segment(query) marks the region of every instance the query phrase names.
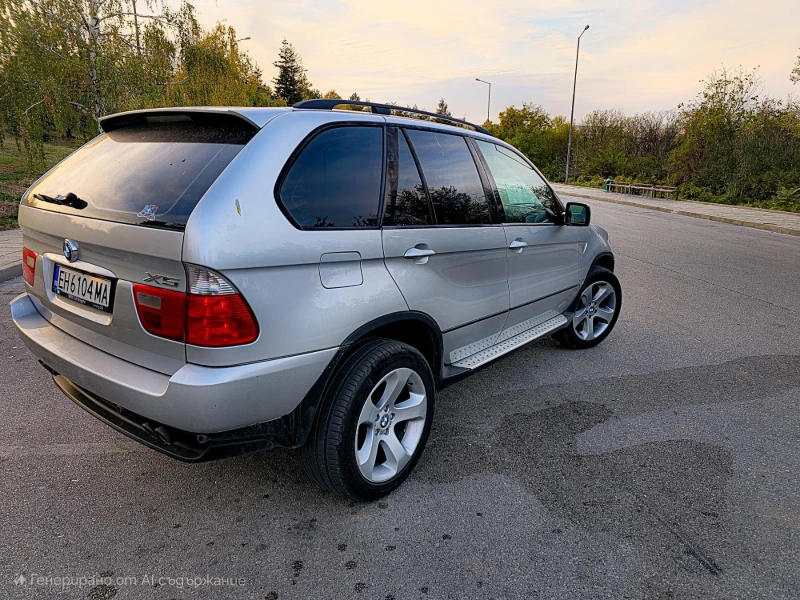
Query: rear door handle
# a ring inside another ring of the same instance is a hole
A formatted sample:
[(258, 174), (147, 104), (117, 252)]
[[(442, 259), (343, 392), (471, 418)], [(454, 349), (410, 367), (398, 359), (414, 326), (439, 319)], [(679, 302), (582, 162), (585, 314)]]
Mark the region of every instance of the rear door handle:
[(517, 238), (511, 242), (508, 247), (513, 250), (518, 254), (522, 252), (525, 247), (528, 247), (528, 243), (524, 241), (520, 238)]
[(415, 264), (426, 264), (429, 257), (436, 253), (426, 245), (428, 244), (419, 244), (414, 247), (407, 250), (403, 256), (407, 259), (414, 259)]

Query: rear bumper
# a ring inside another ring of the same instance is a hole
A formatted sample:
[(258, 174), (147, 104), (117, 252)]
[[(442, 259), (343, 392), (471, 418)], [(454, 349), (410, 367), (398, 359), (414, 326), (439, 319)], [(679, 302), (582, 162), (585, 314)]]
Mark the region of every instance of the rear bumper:
[(200, 462), (238, 455), (260, 450), (266, 450), (280, 444), (281, 435), (269, 435), (270, 431), (262, 427), (243, 428), (222, 434), (199, 435), (177, 429), (155, 422), (95, 396), (75, 384), (60, 374), (53, 373), (54, 383), (64, 394), (89, 413), (119, 432), (153, 449), (183, 462)]
[[(22, 294), (11, 302), (12, 319), (24, 343), (31, 351), (56, 377), (56, 384), (76, 402), (106, 422), (101, 410), (88, 409), (99, 401), (120, 415), (123, 409), (145, 420), (150, 420), (188, 434), (203, 434), (208, 437), (225, 438), (212, 435), (266, 423), (284, 417), (297, 408), (332, 361), (338, 349), (333, 349), (242, 365), (218, 368), (187, 364), (170, 376), (150, 370), (108, 354), (62, 331), (40, 316), (28, 294)], [(75, 396), (87, 397), (93, 400), (76, 400)], [(132, 433), (114, 426), (128, 435)]]

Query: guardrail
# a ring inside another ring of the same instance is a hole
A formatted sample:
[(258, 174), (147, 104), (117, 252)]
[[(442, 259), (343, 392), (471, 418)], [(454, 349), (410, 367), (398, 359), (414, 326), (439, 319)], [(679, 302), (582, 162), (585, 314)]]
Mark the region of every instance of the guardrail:
[(606, 182), (603, 187), (605, 191), (614, 192), (631, 195), (640, 195), (655, 198), (669, 198), (678, 199), (678, 187), (637, 183), (628, 183)]

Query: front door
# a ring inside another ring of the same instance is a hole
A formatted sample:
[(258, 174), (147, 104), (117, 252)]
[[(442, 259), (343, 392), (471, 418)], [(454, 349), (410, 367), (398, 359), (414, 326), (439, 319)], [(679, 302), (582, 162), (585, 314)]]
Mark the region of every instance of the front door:
[(522, 156), (505, 146), (483, 141), (475, 141), (490, 171), (503, 206), (505, 235), (507, 246), (510, 312), (506, 330), (522, 331), (563, 312), (576, 295), (582, 278), (579, 266), (586, 244), (582, 241), (580, 228), (561, 225), (559, 215), (562, 209), (554, 193), (544, 179)]
[(488, 201), (472, 154), (465, 138), (459, 135), (415, 129), (405, 130), (390, 127), (387, 135), (389, 160), (383, 234), (384, 253), (387, 267), (405, 298), (410, 309), (426, 313), (437, 322), (443, 334), (445, 364), (455, 362), (492, 345), (503, 328), (508, 314), (509, 296), (506, 269), (506, 237), (502, 226), (492, 226)]

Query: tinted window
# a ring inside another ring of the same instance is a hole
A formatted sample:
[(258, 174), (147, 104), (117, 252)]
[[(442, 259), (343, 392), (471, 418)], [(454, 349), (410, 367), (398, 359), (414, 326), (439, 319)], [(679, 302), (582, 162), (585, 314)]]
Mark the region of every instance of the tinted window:
[(431, 215), (426, 192), (408, 143), (403, 133), (395, 128), (391, 128), (388, 133), (389, 159), (389, 184), (387, 188), (386, 210), (383, 225), (411, 226), (427, 225), (431, 224)]
[(303, 150), (288, 172), (280, 191), (280, 198), (284, 206), (299, 225), (304, 228), (325, 227), (368, 227), (376, 225), (380, 195), (383, 157), (383, 127), (340, 127), (324, 131), (315, 137)]
[(481, 224), (490, 223), (489, 208), (475, 163), (465, 140), (462, 136), (416, 130), (408, 130), (408, 134), (418, 158), (429, 190), (438, 224)]
[(491, 172), (500, 195), (507, 223), (553, 223), (557, 221), (556, 215), (560, 212), (560, 206), (552, 190), (538, 173), (521, 157), (507, 148), (483, 141), (477, 141), (478, 146), (483, 154)]
[(26, 196), (25, 203), (37, 208), (126, 223), (183, 227), (197, 203), (211, 185), (254, 134), (254, 129), (231, 121), (226, 123), (200, 123), (185, 117), (147, 117), (148, 121), (113, 130), (92, 140), (50, 171)]

